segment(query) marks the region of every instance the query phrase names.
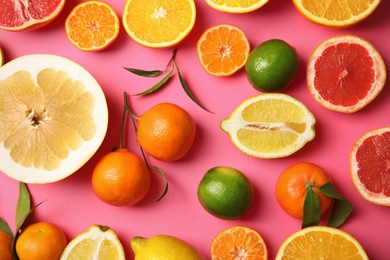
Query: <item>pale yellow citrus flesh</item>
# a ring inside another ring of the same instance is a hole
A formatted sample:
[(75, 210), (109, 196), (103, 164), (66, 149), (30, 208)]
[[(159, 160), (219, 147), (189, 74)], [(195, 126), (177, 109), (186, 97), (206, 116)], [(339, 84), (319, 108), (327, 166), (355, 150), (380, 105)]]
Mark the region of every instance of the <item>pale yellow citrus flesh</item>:
[(313, 0), (293, 0), (294, 3), (299, 12), (303, 14), (306, 18), (315, 23), (331, 27), (338, 27), (343, 28), (348, 27), (361, 21), (368, 17), (377, 7), (380, 4), (381, 0), (355, 0), (335, 1), (327, 0), (323, 1)]
[(119, 19), (114, 9), (107, 3), (99, 1), (88, 1), (80, 4), (75, 7), (68, 16), (65, 23), (66, 34), (70, 42), (78, 48), (85, 51), (91, 51), (102, 50), (108, 47), (117, 37), (119, 33)]
[(348, 233), (339, 229), (325, 226), (314, 226), (302, 229), (294, 233), (285, 240), (279, 249), (275, 260), (283, 260), (304, 259), (317, 260), (326, 259), (339, 260), (349, 259), (358, 260), (368, 260), (367, 254), (361, 244), (353, 237)]
[(11, 177), (27, 183), (43, 183), (57, 181), (70, 175), (83, 165), (96, 151), (104, 138), (107, 128), (108, 116), (106, 100), (99, 85), (90, 74), (77, 64), (67, 59), (58, 56), (42, 54), (44, 55), (28, 55), (14, 60), (1, 67), (0, 90), (0, 97), (4, 102), (0, 102), (0, 152), (2, 159), (0, 163), (0, 170)]
[(196, 18), (196, 9), (194, 0), (152, 0), (148, 1), (140, 0), (127, 0), (124, 9), (122, 19), (123, 25), (126, 31), (131, 38), (138, 43), (147, 47), (156, 48), (162, 48), (176, 45), (180, 42), (190, 33), (194, 26)]
[(229, 118), (225, 119), (221, 122), (221, 128), (228, 133), (234, 145), (244, 153), (254, 157), (263, 158), (276, 158), (288, 156), (302, 148), (307, 142), (313, 139), (315, 135), (314, 126), (316, 121), (313, 115), (304, 104), (289, 95), (278, 93), (271, 93), (255, 96), (246, 100), (235, 109)]
[(68, 244), (63, 253), (60, 260), (71, 260), (86, 259), (109, 260), (124, 260), (125, 256), (123, 247), (114, 230), (108, 227), (104, 226), (92, 225), (88, 230), (82, 233), (77, 236)]
[(264, 5), (269, 1), (267, 0), (206, 0), (206, 3), (210, 5), (213, 8), (220, 11), (232, 13), (246, 13), (254, 11), (258, 9)]

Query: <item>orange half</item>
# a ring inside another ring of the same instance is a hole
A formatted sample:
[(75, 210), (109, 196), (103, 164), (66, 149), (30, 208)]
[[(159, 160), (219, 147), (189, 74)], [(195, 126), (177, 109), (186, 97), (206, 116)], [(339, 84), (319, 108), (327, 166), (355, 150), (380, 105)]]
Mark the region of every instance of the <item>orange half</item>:
[(264, 5), (269, 1), (267, 0), (244, 0), (246, 1), (240, 0), (205, 0), (208, 5), (215, 9), (219, 11), (231, 13), (246, 13), (254, 11), (258, 9)]

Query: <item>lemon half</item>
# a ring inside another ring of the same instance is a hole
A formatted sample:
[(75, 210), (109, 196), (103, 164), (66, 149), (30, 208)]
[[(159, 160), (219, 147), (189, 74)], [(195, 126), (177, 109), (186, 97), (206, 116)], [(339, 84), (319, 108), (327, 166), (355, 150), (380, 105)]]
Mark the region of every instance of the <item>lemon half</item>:
[(74, 173), (90, 159), (100, 146), (106, 134), (108, 123), (108, 111), (105, 96), (99, 84), (89, 72), (75, 62), (60, 56), (48, 54), (32, 54), (17, 58), (7, 63), (0, 68), (0, 171), (12, 178), (25, 183), (48, 183), (60, 180)]

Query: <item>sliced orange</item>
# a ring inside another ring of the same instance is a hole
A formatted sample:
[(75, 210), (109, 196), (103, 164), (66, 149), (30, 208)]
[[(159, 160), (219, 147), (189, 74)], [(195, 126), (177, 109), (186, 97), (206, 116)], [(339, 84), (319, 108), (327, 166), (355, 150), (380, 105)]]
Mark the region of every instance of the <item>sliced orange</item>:
[(339, 229), (325, 226), (311, 226), (298, 231), (289, 236), (283, 243), (279, 249), (275, 260), (288, 259), (303, 259), (318, 260), (322, 259), (343, 260), (347, 259), (362, 260), (368, 260), (368, 257), (362, 245), (352, 236), (348, 233)]
[(351, 151), (351, 176), (353, 184), (357, 190), (366, 200), (379, 205), (390, 206), (390, 186), (389, 182), (390, 176), (390, 127), (385, 127), (371, 130), (363, 134), (354, 144)]
[(263, 239), (260, 234), (256, 231), (248, 227), (242, 226), (234, 226), (221, 231), (221, 232), (216, 235), (212, 242), (210, 250), (211, 256), (211, 260), (236, 259), (240, 259), (263, 260), (268, 259), (268, 252), (267, 247)]
[(293, 0), (294, 3), (299, 12), (309, 20), (315, 23), (330, 27), (334, 27), (343, 28), (353, 25), (363, 20), (369, 16), (377, 7), (382, 0), (355, 0), (333, 1), (303, 0)]
[(244, 66), (248, 58), (250, 51), (250, 45), (243, 31), (239, 28), (235, 26), (227, 24), (220, 24), (211, 27), (204, 32), (198, 41), (197, 46), (197, 52), (200, 63), (204, 70), (211, 75), (216, 76), (228, 76), (233, 74)]
[(329, 38), (318, 45), (309, 59), (307, 70), (307, 81), (310, 92), (318, 103), (328, 109), (340, 112), (351, 113), (358, 111), (367, 105), (380, 93), (384, 86), (386, 81), (386, 69), (385, 64), (381, 56), (374, 46), (365, 39), (351, 35), (343, 35)]
[(87, 1), (76, 5), (67, 17), (65, 24), (65, 28), (67, 36), (70, 42), (78, 48), (85, 51), (95, 51), (107, 48), (117, 37), (119, 33), (119, 19), (114, 9), (107, 3), (100, 1)]
[(205, 0), (208, 5), (217, 10), (220, 11), (232, 13), (246, 13), (254, 11), (258, 9), (268, 2), (268, 0), (244, 0), (246, 1), (238, 0)]
[(196, 8), (194, 0), (155, 0), (151, 1), (139, 0), (127, 0), (123, 11), (122, 22), (125, 29), (129, 36), (136, 42), (144, 46), (154, 48), (162, 48), (176, 45), (180, 42), (190, 33), (194, 26), (196, 18)]

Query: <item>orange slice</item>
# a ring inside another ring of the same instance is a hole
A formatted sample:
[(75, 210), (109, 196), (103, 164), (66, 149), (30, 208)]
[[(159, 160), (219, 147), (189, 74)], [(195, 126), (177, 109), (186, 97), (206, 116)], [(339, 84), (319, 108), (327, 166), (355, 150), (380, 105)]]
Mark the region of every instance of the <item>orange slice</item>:
[(359, 22), (363, 20), (369, 16), (377, 7), (382, 0), (355, 0), (333, 1), (304, 0), (293, 0), (294, 3), (299, 12), (309, 20), (315, 23), (320, 24), (325, 26), (343, 28), (350, 26)]
[(205, 0), (208, 5), (217, 10), (220, 11), (232, 13), (246, 13), (254, 11), (258, 9), (264, 5), (269, 1), (267, 0), (244, 0), (246, 1), (238, 0)]
[(256, 231), (248, 227), (242, 226), (233, 226), (222, 231), (214, 238), (212, 242), (210, 251), (211, 255), (211, 260), (234, 259), (243, 259), (260, 260), (264, 260), (268, 259), (268, 252), (267, 247), (263, 239), (260, 234)]
[(325, 226), (312, 226), (300, 230), (294, 233), (285, 240), (279, 249), (275, 260), (288, 259), (303, 259), (318, 260), (322, 259), (343, 260), (347, 259), (364, 260), (368, 260), (368, 257), (361, 244), (353, 237), (348, 233), (339, 229)]
[(250, 51), (250, 45), (243, 31), (239, 28), (235, 26), (227, 24), (220, 24), (211, 27), (204, 32), (198, 41), (197, 46), (197, 52), (200, 63), (204, 70), (211, 75), (216, 76), (228, 76), (233, 74), (244, 66), (248, 58)]
[(67, 36), (70, 42), (78, 48), (85, 51), (95, 51), (107, 48), (117, 37), (119, 33), (119, 19), (114, 9), (107, 3), (99, 1), (87, 1), (76, 5), (67, 17), (65, 24), (65, 28)]
[(194, 26), (196, 18), (196, 8), (194, 0), (155, 0), (151, 1), (137, 0), (127, 0), (123, 11), (122, 22), (125, 29), (129, 36), (136, 42), (144, 46), (154, 48), (162, 48), (176, 45), (180, 42), (190, 33)]
[(318, 45), (309, 59), (307, 69), (307, 81), (310, 92), (318, 103), (328, 109), (340, 112), (351, 113), (358, 111), (367, 105), (380, 93), (384, 86), (386, 81), (386, 69), (385, 64), (381, 56), (371, 43), (364, 39), (353, 35), (342, 35), (329, 38)]
[(357, 190), (366, 200), (379, 205), (390, 206), (390, 187), (389, 183), (390, 173), (389, 165), (390, 161), (390, 127), (384, 127), (369, 131), (362, 135), (354, 144), (351, 151), (351, 176), (353, 184)]

